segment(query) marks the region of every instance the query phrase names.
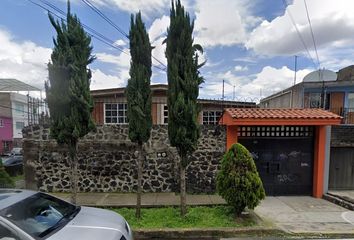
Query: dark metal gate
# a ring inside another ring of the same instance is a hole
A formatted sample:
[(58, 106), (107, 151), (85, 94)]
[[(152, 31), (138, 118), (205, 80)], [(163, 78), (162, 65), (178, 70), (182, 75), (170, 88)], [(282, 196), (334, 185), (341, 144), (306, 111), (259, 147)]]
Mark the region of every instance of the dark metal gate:
[(333, 190), (354, 190), (354, 147), (332, 147), (331, 150), (330, 164), (329, 183), (329, 188)]
[(245, 126), (238, 129), (239, 137), (239, 142), (245, 146), (250, 151), (253, 156), (267, 195), (312, 195), (313, 177), (314, 142), (313, 139), (314, 131), (313, 127), (307, 126)]

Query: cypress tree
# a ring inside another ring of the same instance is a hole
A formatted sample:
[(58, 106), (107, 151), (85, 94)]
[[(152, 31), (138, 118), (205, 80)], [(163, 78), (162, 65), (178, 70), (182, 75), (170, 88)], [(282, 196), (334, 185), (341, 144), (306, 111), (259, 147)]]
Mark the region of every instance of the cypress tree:
[(191, 21), (189, 15), (181, 4), (180, 0), (176, 1), (176, 5), (173, 1), (170, 13), (170, 25), (167, 31), (166, 48), (166, 54), (168, 65), (167, 69), (168, 81), (168, 112), (169, 116), (168, 133), (170, 142), (177, 150), (180, 157), (180, 183), (181, 205), (181, 214), (183, 217), (186, 213), (186, 193), (185, 170), (189, 162), (189, 155), (195, 151), (200, 133), (198, 121), (198, 110), (197, 100), (199, 93), (199, 86), (203, 81), (198, 69), (204, 64), (198, 64), (198, 55), (197, 50), (202, 51), (201, 45), (193, 45), (193, 35), (194, 21)]
[(152, 62), (151, 59), (151, 53), (152, 49), (146, 29), (141, 17), (140, 11), (135, 17), (135, 22), (133, 14), (131, 17), (131, 25), (129, 34), (131, 59), (130, 74), (126, 90), (127, 100), (128, 104), (127, 113), (129, 124), (129, 137), (131, 141), (137, 143), (139, 148), (138, 165), (138, 178), (136, 217), (140, 219), (141, 197), (142, 189), (141, 189), (143, 161), (145, 157), (143, 144), (149, 140), (152, 125), (151, 112), (151, 100), (150, 79), (152, 74), (151, 67)]
[(51, 60), (48, 65), (49, 77), (45, 84), (48, 106), (50, 113), (50, 134), (60, 145), (64, 144), (68, 147), (71, 176), (72, 202), (76, 204), (77, 192), (77, 160), (78, 140), (89, 132), (95, 128), (91, 115), (93, 108), (93, 101), (90, 92), (90, 87), (91, 71), (86, 67), (96, 59), (92, 55), (91, 38), (84, 30), (79, 20), (76, 15), (72, 15), (70, 11), (70, 3), (68, 0), (66, 21), (56, 21), (53, 16), (49, 13), (49, 19), (57, 34), (57, 39), (53, 38), (54, 48), (51, 56)]

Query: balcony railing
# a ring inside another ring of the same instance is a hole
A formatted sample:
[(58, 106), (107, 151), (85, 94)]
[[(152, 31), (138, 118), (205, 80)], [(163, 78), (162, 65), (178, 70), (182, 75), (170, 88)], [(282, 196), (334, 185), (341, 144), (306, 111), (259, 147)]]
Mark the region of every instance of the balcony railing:
[(331, 108), (328, 110), (343, 117), (342, 122), (342, 124), (354, 124), (354, 108)]

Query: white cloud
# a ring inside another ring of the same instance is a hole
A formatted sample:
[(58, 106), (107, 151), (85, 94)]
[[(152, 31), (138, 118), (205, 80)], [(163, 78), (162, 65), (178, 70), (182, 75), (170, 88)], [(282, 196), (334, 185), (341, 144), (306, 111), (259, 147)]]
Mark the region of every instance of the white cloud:
[(114, 55), (105, 53), (96, 53), (97, 60), (105, 63), (109, 63), (117, 65), (118, 67), (122, 67), (126, 68), (130, 66), (130, 56), (129, 51), (128, 49), (124, 49), (124, 52), (122, 52), (118, 55)]
[(112, 88), (125, 87), (127, 81), (125, 80), (127, 79), (122, 79), (116, 76), (103, 73), (100, 69), (92, 69), (92, 76), (90, 88), (91, 90), (102, 89)]
[(151, 25), (148, 31), (150, 40), (152, 42), (156, 41), (159, 38), (163, 36), (164, 37), (168, 36), (167, 35), (167, 29), (170, 23), (170, 17), (165, 15), (160, 18), (155, 19)]
[[(124, 52), (122, 52), (118, 55), (114, 55), (105, 53), (96, 53), (97, 61), (103, 62), (104, 63), (108, 63), (114, 65), (113, 71), (116, 75), (116, 79), (115, 81), (120, 78), (120, 81), (127, 81), (129, 77), (130, 62), (130, 58), (129, 49), (124, 49)], [(96, 84), (99, 84), (100, 79), (110, 78), (114, 77), (112, 75), (108, 75), (104, 76), (101, 73), (103, 72), (97, 72), (102, 75), (97, 75), (100, 77), (96, 82)]]
[[(277, 55), (286, 55), (297, 54), (301, 52), (306, 53), (305, 49), (300, 40), (295, 28), (292, 24), (290, 19), (289, 12), (293, 17), (300, 32), (307, 46), (310, 50), (314, 49), (304, 3), (304, 0), (294, 0), (293, 4), (288, 6), (285, 14), (276, 18), (270, 22), (264, 20), (251, 34), (245, 46), (249, 49), (253, 49), (258, 53), (272, 56)], [(312, 0), (307, 2), (309, 12), (315, 38), (318, 49), (330, 48), (342, 46), (352, 47), (354, 38), (354, 16), (351, 9), (354, 9), (354, 1), (350, 0), (332, 1), (334, 0)], [(313, 59), (316, 56), (312, 54)]]
[(32, 85), (41, 89), (45, 88), (44, 87), (44, 82), (47, 78), (48, 75), (47, 70), (47, 63), (49, 62), (50, 56), (52, 50), (49, 48), (41, 47), (30, 41), (17, 42), (11, 34), (1, 29), (0, 30), (0, 78), (14, 78)]
[(248, 67), (246, 66), (236, 65), (234, 68), (235, 71), (238, 72), (248, 71)]
[(136, 13), (140, 11), (141, 11), (143, 16), (148, 16), (152, 14), (160, 13), (165, 9), (169, 8), (170, 6), (170, 1), (168, 0), (148, 0), (150, 1), (144, 0), (93, 0), (97, 5), (106, 6), (112, 7), (113, 6), (130, 13)]
[[(222, 80), (225, 79), (225, 93), (226, 99), (233, 99), (233, 86), (235, 86), (236, 100), (251, 100), (260, 99), (262, 97), (268, 96), (276, 92), (289, 87), (293, 84), (294, 76), (294, 71), (285, 66), (281, 68), (275, 68), (270, 66), (266, 66), (258, 73), (254, 75), (242, 76), (238, 76), (229, 71), (224, 73), (220, 73), (213, 77), (210, 76), (211, 81), (204, 84), (201, 90), (201, 96), (205, 98), (220, 98), (222, 90)], [(308, 69), (302, 69), (297, 72), (297, 82), (302, 81), (303, 77), (313, 70)]]
[(119, 39), (117, 41), (116, 40), (114, 44), (118, 46), (126, 46), (127, 44), (127, 42), (123, 41), (125, 40)]
[[(276, 68), (269, 66), (267, 66), (262, 69), (262, 71), (256, 74), (256, 78), (245, 84), (239, 86), (239, 90), (238, 94), (242, 96), (248, 96), (261, 97), (260, 94), (262, 94), (262, 97), (268, 96), (276, 92), (280, 91), (293, 85), (294, 77), (294, 71), (285, 66), (281, 68)], [(297, 82), (301, 82), (304, 76), (305, 76), (312, 71), (308, 69), (305, 69), (297, 71)]]
[(220, 45), (229, 46), (242, 43), (246, 41), (247, 33), (250, 27), (254, 26), (260, 19), (257, 17), (252, 16), (249, 10), (250, 6), (243, 1), (237, 0), (230, 1), (228, 0), (197, 0), (195, 6), (195, 12), (196, 16), (195, 25), (195, 42), (200, 44), (203, 46), (212, 47)]

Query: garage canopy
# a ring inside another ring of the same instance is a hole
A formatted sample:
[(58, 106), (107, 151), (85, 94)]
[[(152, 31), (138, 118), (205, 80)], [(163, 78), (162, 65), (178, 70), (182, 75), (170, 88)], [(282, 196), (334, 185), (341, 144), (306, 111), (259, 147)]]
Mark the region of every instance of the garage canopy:
[(0, 79), (0, 91), (40, 91), (40, 89), (15, 79)]
[(219, 122), (221, 124), (230, 126), (235, 125), (241, 126), (239, 125), (310, 125), (314, 126), (327, 125), (336, 125), (340, 124), (342, 117), (331, 112), (320, 109), (306, 108), (308, 109), (271, 109), (249, 108), (226, 108)]

